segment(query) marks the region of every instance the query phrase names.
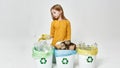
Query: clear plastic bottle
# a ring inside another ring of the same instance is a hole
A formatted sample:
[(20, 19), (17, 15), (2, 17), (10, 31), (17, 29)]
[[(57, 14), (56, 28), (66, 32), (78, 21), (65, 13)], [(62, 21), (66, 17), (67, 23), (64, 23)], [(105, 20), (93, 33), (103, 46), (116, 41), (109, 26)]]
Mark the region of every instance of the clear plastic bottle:
[(86, 50), (91, 50), (91, 45), (86, 45)]
[(98, 45), (95, 41), (94, 46), (95, 50), (98, 46)]
[(87, 44), (83, 43), (82, 48), (85, 49), (86, 49), (86, 45)]

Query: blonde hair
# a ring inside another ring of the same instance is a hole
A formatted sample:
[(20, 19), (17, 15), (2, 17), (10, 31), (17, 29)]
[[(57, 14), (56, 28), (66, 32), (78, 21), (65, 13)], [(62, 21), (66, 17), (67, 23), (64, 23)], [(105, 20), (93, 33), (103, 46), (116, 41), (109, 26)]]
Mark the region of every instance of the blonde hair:
[(54, 20), (56, 19), (53, 17), (51, 10), (52, 12), (52, 9), (54, 9), (58, 11), (62, 11), (61, 16), (63, 20), (67, 20), (65, 16), (64, 17), (64, 12), (62, 6), (58, 4), (56, 4), (52, 6), (50, 10), (53, 21)]

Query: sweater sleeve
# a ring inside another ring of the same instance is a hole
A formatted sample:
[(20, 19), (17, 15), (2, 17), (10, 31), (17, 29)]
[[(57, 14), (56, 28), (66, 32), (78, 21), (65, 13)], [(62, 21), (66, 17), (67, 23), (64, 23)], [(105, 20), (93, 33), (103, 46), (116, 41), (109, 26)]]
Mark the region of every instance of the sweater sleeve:
[(68, 20), (67, 27), (67, 40), (71, 40), (71, 25), (69, 21)]
[(54, 38), (54, 34), (55, 30), (54, 26), (54, 22), (51, 23), (50, 35), (53, 39)]

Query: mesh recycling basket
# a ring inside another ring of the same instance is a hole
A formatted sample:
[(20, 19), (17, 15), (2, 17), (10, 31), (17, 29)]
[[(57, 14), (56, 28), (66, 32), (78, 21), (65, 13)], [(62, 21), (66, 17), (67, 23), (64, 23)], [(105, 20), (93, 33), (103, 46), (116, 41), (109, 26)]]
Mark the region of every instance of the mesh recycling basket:
[(79, 68), (95, 68), (96, 64), (94, 63), (96, 63), (95, 59), (96, 61), (96, 56), (98, 52), (98, 48), (96, 47), (92, 47), (89, 49), (83, 49), (77, 48), (77, 52), (79, 55)]
[(57, 68), (73, 68), (74, 66), (74, 60), (76, 59), (74, 59), (76, 52), (75, 50), (55, 50), (56, 64)]

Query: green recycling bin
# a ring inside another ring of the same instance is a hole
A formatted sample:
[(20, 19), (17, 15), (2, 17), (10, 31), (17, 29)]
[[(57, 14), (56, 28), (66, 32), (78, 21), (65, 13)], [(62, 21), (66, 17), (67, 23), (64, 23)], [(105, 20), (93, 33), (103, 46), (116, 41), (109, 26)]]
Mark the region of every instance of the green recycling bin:
[[(52, 68), (52, 64), (53, 52), (53, 48), (49, 45), (44, 44), (43, 46), (43, 44), (41, 45), (39, 46), (41, 47), (37, 46), (39, 47), (34, 46), (32, 50), (32, 57), (35, 59), (36, 65), (37, 68), (49, 68), (47, 67)], [(39, 49), (36, 48), (41, 48), (41, 50)], [(39, 44), (39, 43), (38, 42), (38, 44)], [(40, 42), (40, 44), (41, 44), (41, 43)]]

